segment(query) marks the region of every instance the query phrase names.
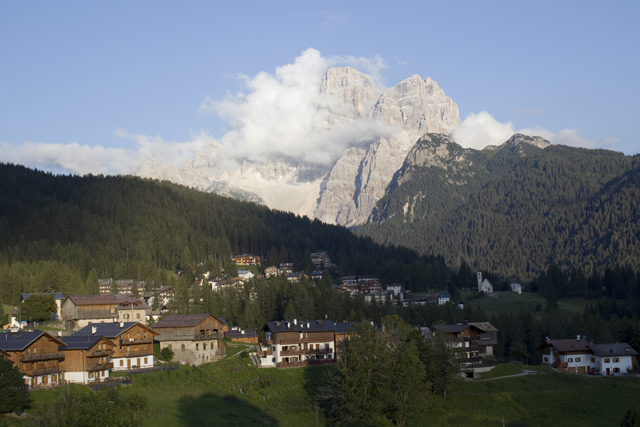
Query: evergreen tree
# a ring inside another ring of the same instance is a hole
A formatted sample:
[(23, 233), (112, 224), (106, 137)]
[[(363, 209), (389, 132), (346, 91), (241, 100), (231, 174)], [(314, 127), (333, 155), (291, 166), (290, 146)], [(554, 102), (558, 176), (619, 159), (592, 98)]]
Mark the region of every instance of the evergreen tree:
[(18, 411), (27, 406), (29, 399), (29, 395), (24, 386), (23, 376), (20, 372), (17, 366), (13, 366), (13, 363), (9, 360), (5, 360), (3, 355), (0, 355), (0, 413), (4, 413)]
[(98, 275), (94, 267), (89, 273), (86, 283), (86, 288), (87, 294), (92, 295), (99, 295), (100, 293), (99, 284), (99, 280)]

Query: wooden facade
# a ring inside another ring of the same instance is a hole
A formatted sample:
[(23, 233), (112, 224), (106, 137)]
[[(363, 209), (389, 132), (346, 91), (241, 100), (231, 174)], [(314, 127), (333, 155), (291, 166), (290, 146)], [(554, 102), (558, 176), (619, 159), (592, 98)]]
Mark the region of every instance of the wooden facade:
[(113, 295), (69, 295), (62, 305), (62, 317), (69, 329), (78, 329), (86, 326), (90, 323), (105, 323), (118, 321), (118, 299)]
[(63, 383), (65, 379), (64, 353), (59, 351), (59, 346), (64, 346), (64, 343), (46, 332), (36, 330), (34, 331), (21, 331), (14, 333), (8, 333), (0, 334), (0, 347), (8, 356), (8, 360), (18, 367), (23, 376), (26, 385), (32, 388), (46, 387)]
[(166, 316), (154, 325), (154, 329), (160, 334), (156, 339), (160, 344), (161, 349), (168, 348), (174, 352), (174, 362), (199, 366), (205, 363), (216, 361), (226, 356), (226, 346), (223, 341), (225, 325), (221, 320), (209, 314), (193, 314), (191, 315), (174, 315)]
[(114, 352), (116, 345), (110, 340), (102, 336), (90, 337), (72, 337), (62, 338), (66, 346), (58, 348), (64, 353), (65, 377), (68, 382), (86, 384), (108, 378), (109, 372), (113, 367), (113, 362), (109, 361)]

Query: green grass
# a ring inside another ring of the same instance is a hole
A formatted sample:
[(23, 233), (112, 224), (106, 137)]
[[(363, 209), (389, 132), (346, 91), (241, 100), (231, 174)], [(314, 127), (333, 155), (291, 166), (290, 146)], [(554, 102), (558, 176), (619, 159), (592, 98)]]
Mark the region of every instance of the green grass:
[[(311, 367), (295, 369), (259, 369), (251, 364), (244, 345), (228, 345), (226, 359), (196, 368), (182, 366), (179, 370), (146, 374), (133, 374), (133, 385), (120, 390), (124, 396), (136, 389), (143, 390), (149, 398), (150, 412), (144, 426), (315, 426), (315, 393), (329, 367)], [(447, 399), (431, 395), (421, 412), (407, 421), (406, 426), (499, 426), (503, 416), (508, 426), (603, 426), (618, 425), (627, 410), (640, 400), (640, 384), (633, 378), (584, 377), (553, 373), (505, 378), (500, 377), (514, 374), (523, 367), (549, 372), (548, 368), (511, 364), (504, 364), (487, 373), (499, 378), (491, 381), (462, 381), (452, 390)], [(33, 401), (53, 400), (60, 389), (50, 391), (36, 391), (31, 394)], [(327, 425), (322, 409), (319, 415), (320, 425)]]
[[(484, 296), (480, 299), (467, 301), (464, 291), (462, 295), (464, 303), (475, 306), (479, 306), (488, 314), (517, 313), (520, 308), (534, 311), (538, 303), (542, 309), (546, 309), (546, 299), (538, 294), (526, 292), (520, 295), (515, 292), (500, 292), (499, 298), (493, 298), (488, 296)], [(584, 298), (564, 298), (559, 301), (558, 305), (560, 310), (568, 312), (582, 312), (591, 301)]]
[(522, 368), (518, 365), (509, 363), (505, 364), (499, 364), (494, 368), (490, 371), (486, 372), (480, 374), (481, 379), (489, 379), (503, 377), (511, 375), (519, 374), (523, 372)]

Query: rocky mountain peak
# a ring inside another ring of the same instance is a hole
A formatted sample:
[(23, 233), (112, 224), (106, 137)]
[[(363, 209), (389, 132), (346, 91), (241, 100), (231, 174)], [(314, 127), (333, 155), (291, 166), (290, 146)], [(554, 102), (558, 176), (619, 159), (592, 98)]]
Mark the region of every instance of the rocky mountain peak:
[(393, 126), (401, 126), (403, 130), (407, 131), (414, 135), (420, 135), (431, 132), (449, 134), (460, 122), (458, 107), (432, 79), (428, 78), (424, 80), (416, 74), (401, 82), (395, 86), (384, 91), (372, 111), (371, 116), (385, 124)]
[(551, 145), (550, 142), (538, 136), (531, 136), (515, 133), (510, 139), (505, 142), (504, 147), (511, 147), (526, 143), (542, 149), (543, 149)]
[(371, 109), (377, 98), (378, 92), (371, 77), (350, 67), (335, 67), (327, 70), (324, 74), (321, 82), (320, 93), (325, 95), (333, 101), (332, 109), (335, 115), (351, 120), (361, 117), (366, 116)]

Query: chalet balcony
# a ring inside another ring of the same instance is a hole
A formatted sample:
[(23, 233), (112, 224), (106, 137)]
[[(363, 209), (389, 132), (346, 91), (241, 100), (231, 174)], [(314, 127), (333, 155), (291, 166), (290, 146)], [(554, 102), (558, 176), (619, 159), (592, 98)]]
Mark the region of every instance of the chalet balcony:
[(150, 352), (148, 351), (131, 351), (127, 352), (123, 352), (122, 354), (122, 357), (145, 357), (150, 355)]
[(307, 349), (306, 352), (308, 354), (328, 354), (333, 352), (333, 349), (329, 348), (326, 348), (322, 349)]
[(274, 344), (273, 340), (264, 340), (264, 344), (267, 345), (272, 345)]
[(105, 363), (101, 364), (91, 365), (87, 366), (87, 371), (90, 372), (101, 371), (111, 369), (113, 368), (113, 363)]
[(120, 339), (119, 342), (120, 345), (125, 345), (144, 344), (148, 344), (153, 343), (153, 338), (145, 338), (141, 339), (136, 339), (132, 340), (124, 339)]
[(257, 357), (260, 358), (269, 356), (273, 356), (273, 351), (269, 350), (265, 351), (258, 351), (257, 353)]
[(100, 350), (91, 352), (89, 356), (88, 354), (88, 357), (103, 357), (111, 355), (115, 352), (114, 351), (110, 349), (106, 349), (108, 350)]
[(279, 341), (279, 344), (285, 345), (294, 344), (301, 344), (308, 343), (315, 344), (320, 342), (329, 343), (335, 339), (332, 337), (327, 337), (326, 339), (322, 338), (315, 337), (306, 338), (300, 339), (301, 338), (287, 339), (283, 339)]
[(60, 360), (64, 360), (64, 353), (60, 352), (55, 353), (50, 353), (34, 354), (22, 355), (18, 358), (20, 362), (28, 362), (41, 361), (57, 359)]
[(30, 370), (26, 371), (26, 375), (31, 377), (38, 376), (46, 375), (57, 374), (60, 372), (59, 367), (54, 367), (56, 368), (50, 368), (40, 369)]
[(284, 350), (280, 352), (281, 356), (291, 356), (302, 355), (306, 354), (306, 350), (302, 349), (298, 349), (296, 350)]
[(309, 366), (335, 364), (337, 363), (337, 359), (307, 359), (306, 361)]
[(193, 339), (196, 340), (207, 340), (220, 339), (224, 338), (224, 334), (220, 333), (216, 333), (204, 334), (200, 333), (198, 334), (194, 334)]

